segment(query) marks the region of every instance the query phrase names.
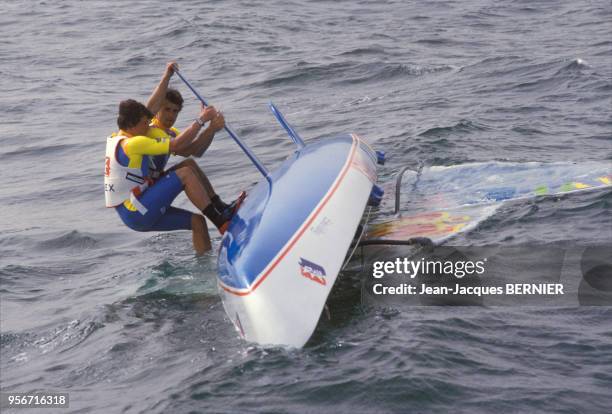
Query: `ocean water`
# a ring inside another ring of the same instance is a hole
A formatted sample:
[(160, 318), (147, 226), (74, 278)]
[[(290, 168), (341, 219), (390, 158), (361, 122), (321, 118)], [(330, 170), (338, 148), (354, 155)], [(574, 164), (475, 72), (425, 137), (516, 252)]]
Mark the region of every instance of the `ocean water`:
[[(609, 1), (291, 1), (135, 1), (3, 1), (0, 17), (0, 105), (2, 176), (0, 183), (0, 387), (3, 392), (69, 391), (71, 407), (57, 412), (85, 413), (350, 412), (521, 412), (608, 413), (612, 411), (612, 311), (610, 307), (416, 307), (396, 309), (361, 303), (362, 273), (342, 273), (328, 303), (331, 318), (324, 317), (309, 344), (303, 349), (259, 348), (240, 339), (224, 312), (215, 285), (217, 233), (213, 232), (213, 253), (194, 258), (189, 232), (137, 233), (124, 227), (115, 213), (104, 208), (101, 182), (105, 136), (114, 131), (117, 103), (125, 98), (147, 99), (169, 59), (177, 59), (185, 75), (211, 103), (222, 109), (230, 125), (270, 169), (279, 164), (294, 148), (265, 106), (272, 99), (307, 142), (346, 132), (356, 132), (389, 157), (378, 178), (386, 186), (400, 168), (490, 161), (612, 163), (612, 7)], [(461, 244), (612, 245), (611, 190), (523, 201), (504, 208), (473, 231), (461, 236)], [(259, 173), (225, 133), (220, 133), (199, 164), (226, 200), (260, 180)], [(177, 79), (171, 81), (187, 98), (177, 126), (186, 126), (197, 113), (198, 103)], [(175, 205), (195, 210), (183, 195)]]

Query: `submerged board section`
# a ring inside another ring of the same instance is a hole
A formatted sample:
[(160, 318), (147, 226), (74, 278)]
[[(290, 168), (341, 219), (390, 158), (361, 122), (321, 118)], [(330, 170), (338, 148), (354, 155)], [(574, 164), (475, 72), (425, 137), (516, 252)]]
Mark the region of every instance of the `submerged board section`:
[(398, 218), (371, 224), (368, 228), (365, 239), (407, 240), (412, 238), (423, 237), (430, 239), (435, 244), (439, 244), (460, 233), (472, 230), (480, 223), (495, 213), (502, 204), (494, 204), (490, 205), (478, 205), (442, 210), (409, 214), (404, 214)]
[[(487, 163), (474, 163), (452, 166), (437, 166), (424, 168), (419, 172), (409, 171), (405, 174), (400, 192), (402, 196), (399, 216), (392, 219), (383, 219), (369, 226), (366, 238), (373, 239), (405, 240), (415, 237), (428, 237), (437, 245), (460, 233), (474, 229), (478, 224), (492, 216), (505, 201), (524, 199), (547, 195), (558, 195), (572, 192), (593, 190), (612, 186), (612, 167), (610, 163), (592, 162), (578, 164), (574, 163), (511, 163), (489, 162)], [(391, 201), (386, 199), (387, 208)]]

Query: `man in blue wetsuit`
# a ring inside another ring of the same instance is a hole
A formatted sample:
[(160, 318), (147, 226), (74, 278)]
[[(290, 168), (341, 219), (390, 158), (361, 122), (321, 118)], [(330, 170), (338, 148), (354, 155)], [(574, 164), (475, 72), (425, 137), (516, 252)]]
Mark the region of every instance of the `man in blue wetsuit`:
[[(198, 209), (215, 224), (222, 234), (225, 230), (234, 211), (230, 207), (219, 211), (214, 205), (209, 194), (197, 172), (189, 165), (179, 165), (157, 178), (152, 177), (150, 173), (151, 158), (157, 156), (165, 156), (171, 153), (179, 154), (193, 151), (204, 146), (224, 124), (223, 117), (212, 108), (203, 108), (199, 116), (184, 132), (173, 139), (168, 137), (154, 138), (148, 136), (149, 126), (154, 113), (158, 112), (164, 100), (170, 78), (177, 68), (175, 62), (169, 62), (162, 78), (149, 99), (146, 106), (134, 100), (128, 100), (120, 102), (117, 123), (120, 129), (118, 133), (112, 135), (107, 139), (104, 178), (106, 206), (115, 208), (124, 223), (129, 227), (138, 231), (153, 231), (192, 230), (195, 253), (201, 254), (210, 249), (211, 244), (204, 216), (171, 206), (174, 199), (184, 190), (187, 196)], [(202, 127), (209, 120), (210, 124), (204, 131), (199, 132)]]

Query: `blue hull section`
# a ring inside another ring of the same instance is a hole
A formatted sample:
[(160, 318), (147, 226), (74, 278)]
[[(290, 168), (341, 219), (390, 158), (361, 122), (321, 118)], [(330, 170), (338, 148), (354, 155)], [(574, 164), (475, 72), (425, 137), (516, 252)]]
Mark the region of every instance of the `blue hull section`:
[(331, 188), (345, 164), (353, 142), (351, 135), (344, 135), (335, 138), (323, 140), (315, 144), (311, 144), (299, 150), (282, 163), (280, 167), (270, 174), (270, 181), (262, 180), (249, 193), (238, 213), (233, 219), (222, 241), (219, 253), (218, 274), (219, 280), (227, 287), (240, 290), (250, 288), (256, 278), (278, 254), (304, 223)]

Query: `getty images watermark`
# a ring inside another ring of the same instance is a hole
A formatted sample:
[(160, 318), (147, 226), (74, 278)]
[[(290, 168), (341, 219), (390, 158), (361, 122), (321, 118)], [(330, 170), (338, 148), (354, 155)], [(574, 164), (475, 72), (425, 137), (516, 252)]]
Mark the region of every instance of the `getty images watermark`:
[(612, 245), (584, 246), (541, 246), (531, 245), (508, 247), (497, 246), (481, 247), (446, 246), (412, 251), (412, 255), (400, 256), (401, 250), (387, 250), (396, 255), (370, 263), (369, 276), (364, 282), (362, 289), (362, 300), (367, 303), (390, 305), (478, 305), (499, 306), (532, 305), (569, 306), (575, 305), (590, 306), (612, 306)]

